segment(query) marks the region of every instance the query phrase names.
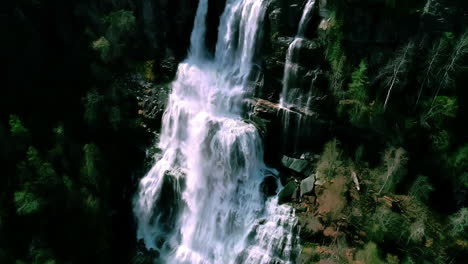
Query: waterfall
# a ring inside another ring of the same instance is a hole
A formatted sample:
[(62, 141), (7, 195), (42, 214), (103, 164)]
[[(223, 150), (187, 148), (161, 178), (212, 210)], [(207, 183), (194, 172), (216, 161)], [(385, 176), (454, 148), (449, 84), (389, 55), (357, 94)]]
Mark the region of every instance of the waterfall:
[(194, 29), (191, 35), (191, 45), (190, 56), (192, 57), (199, 58), (204, 57), (204, 53), (206, 49), (205, 45), (206, 29), (206, 16), (208, 12), (208, 0), (200, 0), (199, 6), (198, 6), (194, 23)]
[(305, 82), (304, 78), (306, 73), (301, 72), (301, 67), (298, 63), (301, 56), (300, 52), (303, 49), (307, 42), (305, 35), (315, 7), (316, 0), (308, 0), (304, 8), (299, 24), (297, 33), (294, 39), (289, 46), (287, 52), (284, 70), (282, 91), (280, 95), (280, 101), (281, 111), (278, 113), (281, 119), (282, 127), (281, 133), (282, 137), (286, 139), (281, 146), (284, 152), (296, 152), (299, 146), (301, 136), (309, 133), (308, 125), (313, 87), (316, 76), (312, 78), (308, 91), (304, 91)]
[(308, 0), (306, 4), (301, 18), (296, 36), (288, 48), (284, 71), (282, 92), (280, 98), (280, 106), (287, 108), (294, 106), (300, 108), (306, 107), (308, 103), (308, 96), (304, 98), (304, 93), (300, 90), (299, 69), (299, 65), (296, 63), (299, 57), (299, 52), (304, 45), (305, 40), (305, 34), (307, 30), (307, 27), (310, 21), (312, 13), (314, 9), (316, 0)]
[(298, 30), (297, 37), (304, 37), (305, 33), (306, 33), (307, 27), (310, 21), (311, 17), (311, 13), (313, 10), (314, 9), (316, 0), (308, 0), (305, 7), (300, 21)]
[(172, 84), (172, 92), (164, 115), (159, 147), (162, 151), (155, 165), (141, 181), (134, 202), (134, 212), (138, 223), (137, 236), (145, 241), (146, 247), (157, 250), (160, 263), (183, 264), (232, 264), (236, 263), (267, 264), (294, 263), (300, 250), (296, 217), (293, 209), (286, 205), (278, 205), (276, 197), (267, 198), (263, 191), (266, 178), (276, 174), (275, 170), (267, 168), (263, 161), (263, 149), (261, 139), (255, 127), (242, 121), (243, 104), (250, 91), (250, 76), (268, 1), (258, 0), (228, 0), (220, 22), (218, 39), (214, 58), (205, 55), (205, 37), (208, 0), (200, 0), (193, 29), (189, 57), (179, 66), (176, 78)]

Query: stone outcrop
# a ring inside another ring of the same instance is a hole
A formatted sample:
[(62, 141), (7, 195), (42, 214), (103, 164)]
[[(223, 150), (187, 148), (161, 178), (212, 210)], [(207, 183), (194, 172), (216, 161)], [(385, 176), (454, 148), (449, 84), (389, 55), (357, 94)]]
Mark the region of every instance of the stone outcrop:
[(313, 163), (309, 160), (301, 159), (297, 159), (285, 156), (284, 155), (281, 161), (282, 161), (282, 165), (302, 175), (304, 175), (304, 177), (307, 177), (311, 175), (313, 171)]
[(295, 181), (291, 181), (282, 189), (278, 195), (278, 200), (279, 204), (282, 204), (294, 201), (295, 200), (298, 198), (298, 185)]
[(170, 84), (163, 84), (157, 85), (149, 82), (144, 79), (139, 75), (135, 75), (133, 78), (134, 84), (138, 87), (137, 89), (138, 97), (137, 95), (139, 109), (138, 114), (142, 117), (144, 121), (142, 125), (146, 127), (152, 131), (157, 131), (161, 128), (163, 114), (167, 103), (170, 92)]
[(312, 193), (314, 189), (316, 179), (315, 175), (312, 175), (301, 181), (300, 188), (300, 197), (302, 197), (305, 195), (312, 194)]

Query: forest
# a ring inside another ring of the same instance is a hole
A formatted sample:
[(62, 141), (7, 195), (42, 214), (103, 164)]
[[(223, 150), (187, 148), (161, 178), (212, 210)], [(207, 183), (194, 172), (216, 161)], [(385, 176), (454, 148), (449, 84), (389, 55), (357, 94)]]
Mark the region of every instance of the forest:
[[(120, 263), (130, 264), (175, 263), (205, 264), (414, 263), (466, 263), (468, 251), (468, 1), (458, 0), (151, 0), (18, 0), (4, 2), (0, 17), (3, 34), (0, 51), (5, 65), (0, 100), (0, 159), (4, 169), (0, 181), (0, 263), (29, 264)], [(223, 213), (246, 219), (260, 211), (246, 227), (231, 219), (226, 220), (230, 227), (202, 232), (203, 222), (220, 224)], [(145, 179), (159, 182), (147, 220), (139, 207), (147, 196)], [(187, 247), (204, 257), (204, 262), (192, 257), (179, 260), (178, 249)], [(286, 222), (268, 231), (273, 208), (281, 213)], [(205, 249), (194, 246), (198, 235), (186, 238), (188, 230), (208, 239)], [(172, 146), (175, 150), (172, 167), (153, 177), (172, 153)], [(230, 88), (195, 97), (195, 92), (206, 91), (210, 85)], [(183, 222), (188, 218), (200, 224), (195, 232)], [(205, 111), (214, 116), (201, 125), (199, 113)], [(184, 111), (181, 100), (200, 100)], [(267, 257), (252, 256), (256, 244)], [(216, 73), (204, 75), (186, 65), (208, 72), (216, 67)], [(242, 192), (262, 202), (245, 201)], [(213, 99), (213, 107), (206, 111), (204, 102)], [(285, 230), (281, 237), (275, 242), (277, 230)], [(233, 31), (233, 41), (222, 35)]]

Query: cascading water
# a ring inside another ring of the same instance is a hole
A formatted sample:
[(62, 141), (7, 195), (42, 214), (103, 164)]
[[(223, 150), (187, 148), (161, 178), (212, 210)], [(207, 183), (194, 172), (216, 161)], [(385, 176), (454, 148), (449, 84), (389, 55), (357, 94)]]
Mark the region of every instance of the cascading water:
[(314, 9), (316, 0), (308, 0), (306, 4), (301, 18), (296, 36), (288, 48), (284, 71), (282, 92), (280, 98), (280, 105), (283, 107), (288, 108), (292, 106), (299, 108), (307, 107), (309, 103), (309, 95), (304, 96), (304, 92), (300, 90), (299, 67), (296, 62), (299, 56), (299, 52), (304, 45), (305, 40), (305, 34), (307, 30), (307, 27), (311, 19), (311, 16)]
[(160, 263), (215, 264), (254, 263), (265, 264), (294, 263), (299, 251), (297, 220), (291, 207), (277, 204), (277, 198), (267, 198), (263, 191), (265, 178), (276, 173), (264, 165), (261, 139), (255, 127), (242, 121), (243, 102), (250, 90), (250, 74), (265, 12), (267, 1), (257, 0), (228, 0), (220, 22), (218, 40), (214, 58), (210, 59), (205, 53), (206, 16), (208, 8), (208, 0), (200, 0), (192, 34), (190, 55), (186, 61), (180, 64), (176, 79), (172, 84), (172, 91), (164, 117), (159, 146), (162, 151), (161, 156), (149, 173), (142, 179), (135, 200), (134, 210), (138, 223), (138, 238), (143, 239), (147, 247), (158, 250)]
[(305, 35), (315, 7), (316, 0), (307, 0), (301, 17), (296, 36), (289, 46), (287, 52), (284, 70), (282, 92), (280, 96), (280, 104), (281, 110), (278, 112), (282, 122), (282, 137), (289, 140), (284, 141), (282, 147), (284, 152), (296, 152), (301, 136), (310, 132), (308, 128), (308, 117), (310, 110), (313, 86), (315, 78), (312, 79), (308, 92), (302, 89), (306, 84), (304, 78), (305, 73), (301, 73), (301, 68), (298, 62), (301, 55), (300, 53), (306, 44), (307, 40)]

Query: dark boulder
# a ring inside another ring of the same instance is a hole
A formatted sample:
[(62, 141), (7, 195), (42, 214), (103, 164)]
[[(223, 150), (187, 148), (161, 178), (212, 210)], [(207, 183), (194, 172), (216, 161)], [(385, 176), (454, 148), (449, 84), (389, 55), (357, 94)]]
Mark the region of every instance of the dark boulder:
[(297, 199), (298, 187), (296, 182), (295, 181), (291, 181), (282, 189), (278, 195), (278, 203), (281, 204), (291, 202), (296, 199)]

